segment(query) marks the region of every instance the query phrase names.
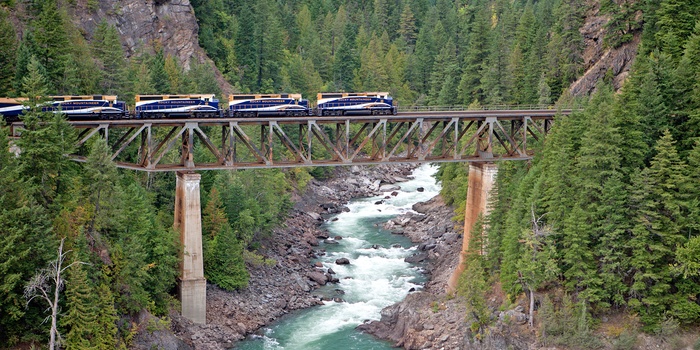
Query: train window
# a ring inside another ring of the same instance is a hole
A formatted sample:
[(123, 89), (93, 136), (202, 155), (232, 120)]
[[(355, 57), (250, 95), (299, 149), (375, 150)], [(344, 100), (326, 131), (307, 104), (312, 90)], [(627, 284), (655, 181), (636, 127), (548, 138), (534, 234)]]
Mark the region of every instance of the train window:
[(232, 95), (233, 100), (246, 100), (253, 99), (256, 97), (253, 95)]
[(93, 94), (92, 99), (97, 100), (102, 100), (104, 99), (102, 95), (94, 95)]
[(65, 101), (65, 98), (62, 96), (54, 96), (51, 98), (55, 101)]
[(340, 93), (329, 93), (327, 94), (321, 94), (321, 98), (339, 98), (344, 96)]
[(163, 100), (163, 96), (157, 95), (136, 95), (136, 101), (150, 101)]

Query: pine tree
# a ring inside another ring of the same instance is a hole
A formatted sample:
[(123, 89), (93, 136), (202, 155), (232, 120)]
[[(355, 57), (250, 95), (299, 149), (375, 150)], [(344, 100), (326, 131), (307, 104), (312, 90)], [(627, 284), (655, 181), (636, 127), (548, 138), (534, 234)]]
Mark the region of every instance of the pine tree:
[(0, 96), (10, 96), (13, 92), (13, 82), (15, 73), (16, 53), (17, 41), (14, 27), (9, 20), (6, 10), (0, 7)]
[(148, 66), (150, 74), (150, 80), (156, 93), (164, 94), (177, 93), (172, 91), (169, 83), (168, 74), (165, 69), (165, 55), (162, 48), (161, 48), (156, 51), (156, 53), (150, 60)]
[(458, 99), (463, 104), (468, 104), (476, 100), (477, 101), (483, 102), (483, 92), (481, 88), (480, 80), (483, 74), (485, 60), (488, 54), (488, 45), (487, 41), (489, 28), (488, 17), (488, 12), (486, 7), (481, 7), (475, 11), (473, 22), (469, 29), (466, 40), (468, 49), (464, 55), (464, 61), (462, 65), (462, 74), (458, 89)]
[[(44, 317), (41, 313), (44, 309), (26, 308), (26, 302), (23, 296), (23, 289), (27, 279), (49, 260), (48, 252), (53, 252), (50, 219), (45, 208), (39, 205), (34, 198), (34, 184), (21, 175), (17, 158), (9, 152), (0, 152), (0, 207), (4, 208), (0, 212), (0, 335), (6, 342), (5, 344), (10, 346), (28, 332), (41, 332), (38, 328)], [(5, 128), (0, 128), (0, 142), (7, 145), (10, 141)]]
[(94, 327), (97, 319), (97, 311), (94, 298), (96, 293), (91, 286), (86, 273), (82, 266), (82, 264), (76, 261), (70, 270), (67, 280), (65, 293), (67, 300), (68, 312), (66, 316), (61, 319), (62, 323), (68, 330), (66, 337), (66, 347), (70, 349), (91, 349), (91, 342), (96, 336)]
[(102, 283), (96, 288), (97, 298), (95, 308), (97, 309), (97, 313), (95, 325), (96, 329), (92, 343), (93, 349), (104, 350), (116, 349), (116, 337), (118, 332), (116, 324), (118, 317), (114, 304), (114, 299), (112, 291), (109, 288), (107, 284)]
[(631, 198), (636, 219), (629, 245), (632, 249), (631, 267), (633, 268), (633, 283), (630, 290), (632, 298), (628, 303), (640, 313), (642, 322), (648, 327), (656, 327), (663, 316), (664, 311), (671, 309), (683, 296), (674, 294), (672, 287), (673, 279), (671, 268), (675, 260), (674, 252), (677, 245), (685, 243), (684, 233), (679, 231), (684, 219), (684, 208), (688, 205), (683, 201), (684, 194), (679, 192), (686, 184), (686, 164), (679, 158), (671, 134), (667, 131), (657, 143), (655, 149), (657, 153), (654, 157), (649, 168), (645, 169), (634, 178)]
[(31, 51), (36, 55), (40, 62), (46, 69), (46, 78), (49, 85), (48, 91), (53, 92), (63, 76), (66, 65), (68, 61), (67, 48), (70, 44), (66, 30), (68, 26), (66, 22), (66, 14), (59, 8), (56, 0), (47, 0), (42, 2), (41, 11), (37, 20), (34, 22), (33, 39), (32, 43), (36, 46)]
[(411, 53), (415, 44), (417, 36), (416, 21), (410, 6), (408, 3), (406, 3), (401, 13), (400, 20), (400, 27), (398, 33), (405, 44), (406, 52)]
[(101, 75), (100, 83), (101, 91), (106, 94), (114, 94), (120, 91), (123, 87), (123, 80), (126, 73), (124, 67), (126, 63), (124, 59), (124, 55), (119, 35), (115, 27), (103, 20), (97, 27), (93, 35), (92, 44), (95, 57), (100, 61), (101, 65), (100, 73)]
[[(72, 154), (75, 147), (75, 130), (66, 121), (63, 115), (59, 113), (41, 112), (34, 108), (30, 112), (25, 112), (22, 117), (25, 127), (21, 138), (17, 141), (17, 145), (22, 151), (18, 157), (20, 174), (31, 181), (35, 185), (36, 197), (40, 204), (48, 207), (53, 203), (57, 195), (61, 191), (60, 186), (67, 185), (62, 181), (64, 173), (75, 166), (65, 155)], [(41, 64), (33, 57), (30, 61), (28, 74), (23, 80), (23, 95), (29, 98), (28, 103), (35, 106), (41, 102), (36, 96), (45, 96), (45, 81), (41, 73)]]
[(659, 29), (655, 34), (655, 36), (663, 51), (675, 57), (679, 57), (683, 51), (683, 44), (687, 38), (692, 34), (697, 21), (697, 15), (700, 10), (700, 3), (692, 1), (672, 0), (665, 0), (660, 2), (660, 6), (657, 13), (658, 19), (656, 23)]
[(206, 238), (204, 243), (205, 253), (205, 276), (213, 283), (226, 290), (235, 290), (246, 286), (249, 276), (242, 257), (243, 251), (241, 242), (236, 239), (236, 235), (231, 227), (223, 209), (223, 205), (217, 189), (213, 188), (208, 202), (203, 213), (203, 232)]

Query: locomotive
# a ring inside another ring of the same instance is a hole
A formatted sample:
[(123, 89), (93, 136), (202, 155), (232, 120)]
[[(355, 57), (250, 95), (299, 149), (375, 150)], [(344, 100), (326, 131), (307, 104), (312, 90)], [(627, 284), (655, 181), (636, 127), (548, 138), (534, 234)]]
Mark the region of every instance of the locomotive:
[[(354, 93), (338, 92), (336, 93), (319, 93), (317, 107), (311, 108), (307, 99), (303, 99), (301, 94), (230, 94), (228, 108), (223, 108), (213, 94), (145, 95), (135, 95), (135, 108), (133, 112), (128, 111), (124, 101), (117, 100), (117, 96), (97, 95), (71, 96), (48, 96), (49, 101), (38, 106), (44, 112), (63, 112), (69, 120), (94, 120), (117, 119), (200, 118), (246, 118), (266, 116), (302, 117), (309, 116), (373, 115), (397, 114), (397, 109), (387, 92), (368, 92)], [(19, 121), (20, 115), (30, 107), (26, 105), (27, 98), (0, 98), (0, 113), (8, 123)]]
[[(60, 112), (65, 114), (67, 118), (71, 120), (120, 119), (128, 117), (128, 113), (125, 102), (117, 100), (117, 96), (97, 95), (84, 95), (82, 96), (47, 96), (49, 101), (40, 105), (41, 111), (46, 112)], [(25, 105), (28, 98), (0, 98), (0, 113), (8, 123), (18, 121), (20, 116), (25, 110), (30, 109)]]

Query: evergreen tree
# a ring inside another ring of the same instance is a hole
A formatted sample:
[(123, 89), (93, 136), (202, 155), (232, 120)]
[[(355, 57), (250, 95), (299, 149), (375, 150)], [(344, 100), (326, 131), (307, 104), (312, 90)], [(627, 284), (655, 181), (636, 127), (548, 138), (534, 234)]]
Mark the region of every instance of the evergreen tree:
[(657, 327), (666, 310), (671, 309), (682, 297), (673, 292), (673, 276), (671, 268), (675, 260), (674, 252), (676, 247), (686, 241), (678, 223), (684, 222), (684, 194), (679, 192), (686, 184), (686, 164), (680, 159), (674, 146), (674, 142), (670, 133), (666, 131), (655, 147), (656, 153), (650, 167), (645, 169), (635, 177), (632, 186), (632, 200), (636, 221), (629, 244), (632, 250), (631, 259), (634, 280), (630, 291), (633, 298), (628, 303), (640, 313), (642, 321), (648, 327)]
[(656, 39), (663, 51), (675, 57), (679, 57), (683, 51), (683, 44), (692, 33), (697, 21), (697, 16), (700, 11), (700, 4), (696, 1), (668, 0), (660, 1), (660, 6), (657, 13), (658, 19), (656, 23), (658, 30), (655, 34)]
[(406, 50), (408, 53), (412, 53), (412, 49), (415, 44), (417, 37), (416, 21), (410, 6), (408, 3), (406, 3), (401, 13), (400, 20), (400, 27), (398, 33), (405, 44)]
[[(38, 204), (34, 197), (34, 184), (21, 175), (17, 158), (9, 152), (0, 152), (0, 206), (4, 208), (0, 212), (0, 338), (5, 339), (5, 345), (12, 346), (27, 333), (38, 332), (37, 328), (44, 317), (41, 313), (43, 309), (27, 308), (23, 293), (25, 281), (48, 261), (50, 252), (53, 252), (50, 218), (47, 214), (46, 209)], [(0, 141), (7, 145), (10, 141), (5, 128), (0, 128)]]
[(124, 53), (120, 41), (119, 35), (115, 27), (104, 20), (98, 24), (93, 35), (92, 44), (94, 55), (101, 63), (100, 72), (101, 75), (100, 84), (101, 91), (106, 94), (114, 94), (123, 90), (123, 77), (126, 73), (124, 67), (125, 66)]
[[(74, 152), (75, 143), (75, 129), (71, 127), (60, 113), (41, 112), (33, 108), (30, 112), (25, 112), (22, 117), (25, 127), (22, 136), (17, 142), (17, 146), (22, 150), (18, 158), (20, 175), (35, 185), (36, 197), (40, 204), (48, 207), (53, 204), (57, 194), (61, 191), (59, 187), (65, 185), (63, 175), (75, 165), (65, 156)], [(28, 67), (29, 71), (23, 82), (23, 88), (24, 96), (28, 97), (28, 104), (33, 107), (41, 102), (36, 96), (45, 96), (45, 81), (41, 73), (41, 65), (36, 59), (32, 58)]]
[(15, 73), (16, 53), (17, 41), (14, 27), (9, 20), (6, 10), (0, 7), (0, 96), (9, 96), (14, 92), (13, 83)]
[(46, 70), (46, 78), (49, 85), (48, 91), (53, 92), (63, 77), (65, 68), (69, 58), (66, 48), (68, 48), (70, 43), (66, 29), (68, 28), (65, 12), (59, 8), (56, 0), (47, 0), (42, 2), (41, 7), (41, 12), (34, 23), (33, 38), (32, 42), (34, 46), (31, 50)]
[(66, 291), (67, 305), (69, 310), (66, 316), (61, 319), (63, 325), (69, 329), (66, 335), (66, 347), (70, 349), (91, 349), (91, 342), (96, 336), (94, 327), (96, 322), (98, 309), (96, 309), (94, 300), (95, 292), (91, 286), (86, 273), (80, 262), (74, 261), (74, 265), (70, 269), (66, 284)]
[(205, 276), (213, 283), (226, 290), (235, 290), (246, 286), (249, 278), (243, 259), (243, 247), (241, 242), (236, 239), (236, 235), (230, 225), (223, 209), (223, 205), (217, 189), (213, 188), (210, 194), (208, 203), (203, 212), (203, 230), (206, 238), (204, 246), (205, 250)]
[(148, 66), (150, 74), (150, 80), (156, 93), (163, 94), (178, 93), (172, 91), (169, 83), (168, 74), (165, 68), (165, 55), (162, 48), (159, 48), (154, 56), (150, 60)]
[(97, 298), (95, 308), (97, 311), (96, 323), (95, 325), (96, 329), (92, 344), (94, 349), (103, 350), (110, 350), (116, 348), (116, 343), (117, 329), (116, 324), (118, 317), (114, 304), (114, 299), (112, 291), (109, 288), (107, 284), (102, 283), (96, 288)]

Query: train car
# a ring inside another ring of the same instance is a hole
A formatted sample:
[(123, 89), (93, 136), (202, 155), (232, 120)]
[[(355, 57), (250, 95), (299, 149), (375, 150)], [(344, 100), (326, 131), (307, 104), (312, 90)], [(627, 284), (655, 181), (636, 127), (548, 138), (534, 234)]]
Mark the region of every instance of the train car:
[(334, 116), (345, 115), (380, 115), (397, 114), (397, 108), (393, 104), (393, 99), (389, 96), (388, 92), (365, 92), (355, 93), (338, 92), (334, 93), (318, 93), (317, 106), (314, 113), (319, 116), (334, 115)]
[(25, 109), (29, 108), (22, 104), (28, 99), (24, 98), (0, 98), (0, 114), (4, 120), (8, 123), (19, 121), (19, 117)]
[(135, 117), (139, 119), (166, 118), (174, 118), (179, 117), (184, 118), (219, 117), (223, 115), (219, 108), (219, 100), (215, 98), (215, 94), (186, 94), (182, 95), (135, 95)]
[(42, 111), (47, 112), (60, 112), (66, 115), (67, 119), (72, 120), (87, 120), (120, 119), (125, 118), (129, 115), (125, 102), (119, 101), (115, 95), (83, 95), (75, 96), (71, 95), (69, 96), (48, 96), (49, 102), (42, 105)]
[(302, 98), (301, 94), (233, 94), (229, 96), (229, 106), (228, 113), (229, 117), (246, 117), (269, 116), (308, 116), (312, 111), (309, 107), (309, 101)]

